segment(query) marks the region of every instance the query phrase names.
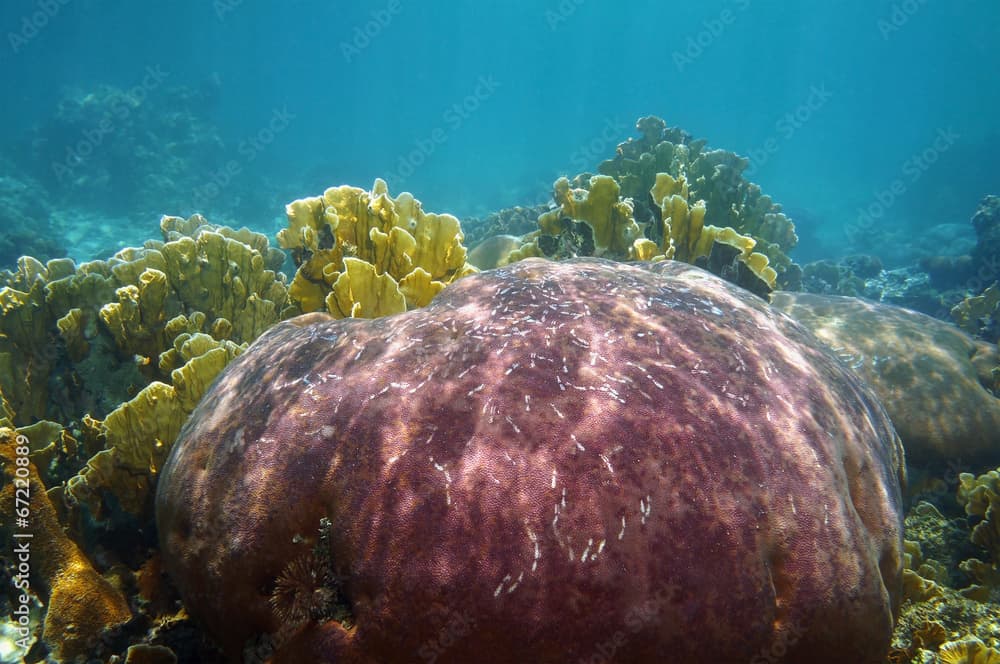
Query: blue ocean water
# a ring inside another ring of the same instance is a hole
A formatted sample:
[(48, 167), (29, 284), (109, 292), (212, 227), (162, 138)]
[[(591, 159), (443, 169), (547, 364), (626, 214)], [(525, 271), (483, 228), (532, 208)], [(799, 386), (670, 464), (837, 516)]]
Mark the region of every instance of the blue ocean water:
[[(873, 2), (855, 0), (827, 5), (757, 0), (617, 4), (592, 0), (410, 3), (406, 0), (264, 3), (224, 0), (153, 5), (95, 0), (17, 0), (0, 7), (4, 40), (0, 68), (7, 102), (0, 111), (0, 151), (17, 174), (33, 176), (60, 207), (81, 205), (94, 215), (76, 215), (99, 227), (103, 215), (129, 218), (124, 240), (156, 235), (157, 215), (198, 213), (270, 232), (280, 223), (285, 202), (342, 182), (368, 187), (376, 176), (388, 179), (391, 191), (410, 190), (431, 210), (478, 216), (517, 203), (545, 201), (554, 178), (592, 170), (631, 134), (637, 117), (654, 114), (724, 149), (752, 157), (749, 176), (797, 217), (803, 242), (792, 256), (801, 261), (846, 252), (844, 226), (869, 213), (876, 226), (918, 232), (927, 225), (966, 224), (982, 195), (1000, 190), (996, 165), (999, 51), (995, 45), (996, 3), (984, 0)], [(69, 179), (107, 162), (162, 181), (134, 205), (118, 205), (129, 186), (108, 177), (85, 186), (91, 197), (60, 195)], [(101, 94), (101, 85), (140, 95), (139, 108), (100, 111), (111, 117), (55, 123), (61, 101)], [(144, 126), (180, 113), (197, 117), (197, 137), (190, 122), (152, 129), (153, 142), (141, 145)], [(157, 148), (174, 152), (175, 158), (156, 174)], [(65, 249), (77, 256), (91, 247), (81, 240)], [(138, 150), (147, 152), (139, 164), (128, 163)]]

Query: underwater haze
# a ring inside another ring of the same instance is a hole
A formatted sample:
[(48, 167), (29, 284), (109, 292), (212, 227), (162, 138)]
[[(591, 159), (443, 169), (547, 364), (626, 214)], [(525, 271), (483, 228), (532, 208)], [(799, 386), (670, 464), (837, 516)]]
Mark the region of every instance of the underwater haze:
[[(203, 213), (271, 232), (285, 202), (340, 182), (368, 187), (377, 176), (387, 180), (391, 191), (410, 190), (430, 209), (477, 216), (514, 204), (546, 202), (555, 177), (594, 170), (634, 131), (635, 118), (655, 114), (718, 147), (750, 157), (749, 177), (794, 215), (802, 238), (795, 257), (802, 261), (848, 251), (843, 228), (865, 214), (875, 214), (877, 226), (917, 233), (930, 225), (965, 224), (982, 196), (1000, 188), (996, 166), (999, 51), (995, 44), (999, 6), (986, 0), (885, 2), (789, 3), (775, 0), (615, 3), (587, 0), (487, 3), (381, 1), (257, 3), (238, 0), (160, 4), (84, 0), (8, 1), (0, 11), (6, 42), (0, 70), (5, 91), (0, 142), (16, 173), (28, 173), (59, 199), (59, 188), (95, 163), (128, 160), (128, 153), (107, 156), (122, 119), (111, 113), (106, 135), (86, 122), (58, 123), (59, 104), (112, 87), (125, 91), (141, 86), (143, 117), (189, 112), (197, 116), (202, 137), (163, 136), (163, 140), (192, 140), (190, 149), (164, 168), (158, 199), (122, 207), (116, 199), (136, 193), (95, 182), (85, 202), (100, 215), (131, 215), (127, 233), (155, 232), (157, 215)], [(84, 247), (65, 247), (79, 258)]]

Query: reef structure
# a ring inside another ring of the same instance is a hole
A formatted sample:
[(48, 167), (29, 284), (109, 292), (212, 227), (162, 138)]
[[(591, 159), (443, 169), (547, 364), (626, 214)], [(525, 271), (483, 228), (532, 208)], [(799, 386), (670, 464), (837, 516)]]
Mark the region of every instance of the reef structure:
[(952, 325), (912, 310), (857, 298), (803, 293), (780, 292), (773, 295), (772, 304), (790, 315), (810, 330), (864, 378), (879, 396), (904, 444), (908, 464), (934, 467), (955, 464), (962, 468), (994, 468), (1000, 461), (1000, 399), (993, 390), (1000, 384), (1000, 358), (996, 345), (975, 339)]
[(586, 661), (598, 656), (636, 663), (674, 661), (747, 662), (779, 651), (789, 661), (878, 662), (886, 655), (900, 597), (903, 553), (900, 486), (905, 473), (900, 442), (873, 392), (805, 330), (755, 297), (698, 268), (672, 261), (629, 266), (598, 259), (558, 262), (530, 259), (459, 280), (424, 308), (375, 320), (335, 319), (321, 312), (275, 325), (224, 370), (183, 429), (160, 476), (156, 508), (163, 559), (191, 615), (203, 623), (231, 657), (271, 655), (275, 662), (547, 662)]
[(538, 229), (524, 235), (506, 256), (494, 255), (494, 250), (474, 251), (478, 268), (487, 269), (530, 257), (546, 257), (557, 260), (588, 256), (620, 260), (679, 260), (700, 266), (765, 298), (774, 289), (798, 290), (801, 285), (801, 268), (786, 255), (799, 242), (793, 223), (760, 187), (744, 178), (750, 160), (723, 150), (707, 150), (705, 140), (696, 140), (679, 128), (669, 128), (662, 119), (652, 116), (638, 119), (636, 127), (643, 137), (619, 144), (615, 158), (600, 163), (599, 174), (581, 173), (572, 178), (560, 177), (553, 185), (554, 206), (538, 215)]
[(296, 200), (286, 206), (288, 226), (276, 235), (280, 246), (291, 251), (297, 270), (289, 289), (289, 296), (302, 313), (324, 310), (336, 317), (374, 318), (424, 306), (449, 284), (478, 270), (466, 261), (467, 253), (459, 220), (451, 214), (424, 213), (421, 202), (407, 192), (391, 198), (384, 180), (377, 179), (370, 191), (347, 185), (329, 188), (320, 196)]
[(598, 173), (614, 177), (621, 187), (622, 195), (633, 199), (636, 219), (640, 223), (655, 222), (662, 200), (652, 191), (664, 172), (679, 180), (683, 177), (690, 189), (689, 203), (693, 207), (697, 201), (704, 201), (703, 224), (724, 228), (732, 228), (740, 235), (753, 237), (756, 251), (768, 256), (772, 269), (777, 270), (779, 287), (794, 290), (799, 278), (799, 270), (787, 255), (798, 242), (793, 222), (770, 197), (762, 193), (761, 188), (743, 177), (750, 165), (749, 159), (721, 149), (708, 149), (705, 139), (696, 139), (680, 128), (667, 126), (665, 121), (655, 116), (647, 116), (637, 120), (636, 129), (641, 135), (618, 145), (615, 157), (599, 164)]

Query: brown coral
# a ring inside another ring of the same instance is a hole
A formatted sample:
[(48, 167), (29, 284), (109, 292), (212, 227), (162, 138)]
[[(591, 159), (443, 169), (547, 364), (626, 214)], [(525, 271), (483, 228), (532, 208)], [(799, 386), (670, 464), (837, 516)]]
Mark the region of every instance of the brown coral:
[[(34, 464), (23, 465), (19, 460), (27, 457), (25, 446), (12, 429), (0, 429), (0, 466), (5, 477), (0, 494), (0, 507), (5, 515), (12, 514), (25, 502), (28, 525), (18, 527), (19, 534), (28, 533), (29, 539), (11, 540), (27, 544), (30, 584), (48, 604), (42, 636), (55, 657), (67, 661), (82, 656), (90, 656), (102, 635), (126, 622), (132, 617), (125, 597), (97, 572), (75, 543), (64, 534), (54, 507), (47, 496)], [(15, 468), (26, 468), (27, 472), (16, 472)], [(7, 524), (5, 530), (14, 525)]]

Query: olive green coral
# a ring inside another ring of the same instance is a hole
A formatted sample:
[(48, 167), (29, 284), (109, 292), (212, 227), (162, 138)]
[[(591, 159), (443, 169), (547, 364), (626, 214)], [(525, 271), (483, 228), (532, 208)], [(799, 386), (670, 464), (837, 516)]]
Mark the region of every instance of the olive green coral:
[(298, 269), (289, 290), (291, 298), (303, 312), (326, 310), (336, 317), (376, 317), (424, 306), (449, 283), (478, 270), (468, 263), (460, 223), (453, 215), (423, 212), (421, 203), (406, 191), (392, 198), (385, 182), (378, 178), (370, 191), (347, 185), (329, 188), (320, 196), (296, 200), (287, 205), (288, 226), (277, 234), (279, 245), (290, 250)]
[(285, 277), (276, 271), (284, 255), (269, 246), (265, 236), (242, 229), (238, 231), (213, 225), (196, 215), (187, 220), (165, 216), (160, 223), (164, 241), (149, 241), (141, 248), (125, 248), (107, 260), (78, 264), (64, 258), (43, 264), (29, 257), (22, 258), (14, 271), (0, 273), (0, 388), (6, 416), (11, 425), (24, 425), (40, 419), (69, 422), (88, 412), (102, 417), (154, 380), (169, 381), (174, 366), (160, 367), (159, 355), (171, 348), (179, 334), (201, 332), (239, 344), (249, 342), (289, 312)]
[(721, 228), (705, 224), (706, 202), (692, 200), (686, 178), (659, 172), (649, 194), (659, 207), (654, 222), (638, 225), (633, 215), (633, 199), (621, 197), (621, 190), (616, 180), (608, 176), (592, 176), (584, 184), (580, 175), (575, 180), (584, 186), (573, 188), (565, 176), (554, 183), (553, 194), (557, 207), (539, 216), (537, 231), (523, 237), (524, 244), (508, 254), (502, 262), (511, 262), (533, 256), (542, 256), (559, 259), (581, 256), (597, 256), (620, 260), (652, 260), (676, 259), (701, 266), (764, 297), (775, 287), (776, 275), (766, 255), (753, 251), (757, 241), (728, 227)]
[(131, 400), (118, 407), (101, 422), (92, 421), (106, 447), (94, 455), (80, 473), (67, 482), (66, 496), (73, 504), (86, 506), (97, 519), (105, 515), (105, 496), (114, 496), (115, 502), (127, 512), (138, 515), (149, 507), (150, 492), (166, 457), (183, 424), (213, 380), (227, 364), (247, 347), (246, 343), (238, 345), (228, 340), (218, 340), (204, 333), (183, 333), (175, 339), (171, 348), (160, 355), (160, 363), (166, 366), (180, 365), (171, 371), (171, 384), (155, 381), (148, 385)]
[[(747, 180), (743, 175), (749, 166), (748, 159), (723, 150), (708, 150), (704, 140), (696, 140), (679, 128), (669, 128), (662, 119), (651, 116), (639, 119), (636, 126), (642, 135), (639, 139), (629, 139), (618, 146), (616, 156), (600, 164), (598, 172), (613, 177), (621, 185), (622, 195), (635, 201), (636, 218), (639, 223), (651, 222), (661, 201), (646, 195), (655, 185), (658, 174), (666, 173), (675, 178), (685, 177), (689, 186), (691, 199), (704, 201), (706, 209), (704, 222), (709, 225), (732, 228), (739, 234), (754, 237), (757, 251), (766, 255), (784, 285), (783, 273), (790, 270), (792, 263), (787, 254), (798, 242), (793, 223), (770, 197), (763, 194), (759, 186)], [(794, 269), (789, 272), (788, 279), (798, 273)]]
[(676, 178), (668, 173), (659, 173), (649, 194), (660, 207), (662, 228), (662, 250), (665, 257), (709, 267), (714, 272), (720, 272), (711, 265), (713, 251), (718, 252), (721, 245), (731, 248), (733, 261), (738, 262), (763, 283), (759, 288), (739, 278), (731, 279), (755, 292), (759, 290), (767, 291), (775, 287), (777, 274), (771, 266), (766, 255), (753, 251), (757, 243), (752, 237), (740, 234), (731, 227), (718, 227), (705, 223), (708, 207), (703, 199), (692, 203), (687, 178), (683, 176)]
[(84, 431), (84, 443), (72, 451), (82, 458), (73, 469), (62, 468), (51, 476), (59, 481), (68, 479), (64, 497), (72, 509), (84, 506), (100, 521), (106, 514), (108, 503), (138, 516), (148, 507), (149, 490), (172, 441), (209, 383), (226, 364), (265, 330), (290, 312), (284, 274), (277, 273), (285, 254), (271, 246), (262, 234), (213, 225), (197, 215), (187, 219), (164, 217), (159, 224), (164, 241), (147, 241), (143, 247), (123, 249), (107, 260), (77, 265), (65, 259), (42, 264), (30, 258), (21, 259), (16, 271), (0, 274), (0, 303), (0, 390), (5, 424), (16, 426), (49, 419), (66, 440), (76, 440), (70, 429)]

